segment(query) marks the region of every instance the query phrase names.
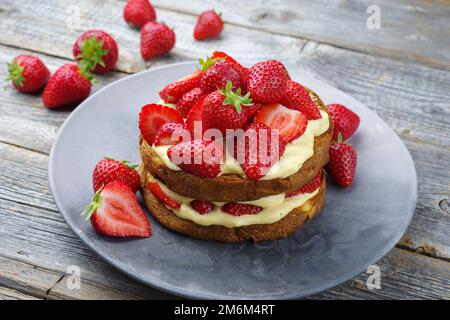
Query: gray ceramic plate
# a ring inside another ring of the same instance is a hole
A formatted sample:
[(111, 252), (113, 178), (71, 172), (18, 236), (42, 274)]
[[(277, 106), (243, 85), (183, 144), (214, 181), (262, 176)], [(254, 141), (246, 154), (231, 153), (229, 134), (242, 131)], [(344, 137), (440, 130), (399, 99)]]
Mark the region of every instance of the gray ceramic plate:
[[(94, 166), (102, 157), (107, 156), (139, 162), (138, 143), (138, 113), (143, 104), (158, 101), (158, 91), (166, 84), (191, 72), (196, 64), (190, 62), (156, 68), (121, 79), (100, 90), (76, 108), (62, 126), (53, 145), (49, 165), (49, 183), (58, 208), (73, 231), (91, 248), (111, 264), (130, 276), (153, 287), (185, 297), (242, 299), (299, 298), (334, 286), (356, 275), (381, 258), (395, 245), (408, 226), (415, 208), (417, 183), (414, 165), (408, 150), (395, 133), (374, 113), (357, 101), (331, 86), (304, 75), (297, 79), (318, 93), (326, 103), (338, 102), (348, 106), (361, 116), (361, 126), (351, 141), (358, 153), (357, 177), (351, 189), (340, 189), (332, 183), (328, 184), (325, 209), (318, 217), (288, 239), (262, 243), (222, 244), (191, 239), (165, 229), (151, 217), (153, 236), (143, 240), (115, 240), (98, 235), (79, 214), (92, 196), (91, 172)], [(295, 79), (298, 72), (290, 70)]]

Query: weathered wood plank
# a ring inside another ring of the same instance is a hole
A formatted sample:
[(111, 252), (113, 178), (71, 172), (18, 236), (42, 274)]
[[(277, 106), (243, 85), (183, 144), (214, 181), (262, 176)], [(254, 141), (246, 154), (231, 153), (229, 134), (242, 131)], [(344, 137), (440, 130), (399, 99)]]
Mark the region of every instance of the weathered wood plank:
[[(448, 26), (450, 22), (450, 6), (448, 1), (437, 1), (405, 0), (399, 1), (379, 0), (323, 1), (293, 0), (282, 0), (270, 1), (260, 0), (252, 1), (250, 5), (239, 0), (209, 1), (207, 5), (200, 1), (155, 0), (151, 2), (158, 8), (163, 8), (196, 15), (205, 10), (211, 8), (223, 13), (222, 18), (227, 22), (238, 25), (290, 36), (300, 37), (355, 50), (402, 59), (409, 59), (450, 69), (450, 32)], [(367, 28), (367, 20), (369, 16), (367, 10), (370, 5), (375, 5), (380, 8), (381, 18), (381, 28), (372, 30)], [(225, 33), (232, 33), (226, 24)]]
[(0, 300), (40, 300), (39, 298), (29, 295), (28, 295), (16, 290), (0, 286)]
[[(124, 3), (112, 0), (102, 1), (91, 1), (85, 0), (79, 1), (75, 4), (71, 1), (25, 0), (21, 1), (5, 0), (0, 3), (0, 43), (41, 52), (61, 57), (72, 59), (72, 46), (78, 36), (84, 31), (91, 28), (102, 29), (112, 34), (117, 40), (119, 47), (119, 61), (116, 69), (126, 72), (136, 72), (150, 66), (187, 59), (195, 59), (210, 54), (213, 49), (225, 49), (232, 54), (249, 58), (259, 59), (278, 56), (293, 57), (300, 51), (305, 41), (297, 38), (275, 35), (232, 25), (228, 26), (228, 34), (223, 36), (219, 39), (205, 42), (195, 42), (192, 36), (192, 30), (196, 20), (194, 16), (163, 10), (158, 10), (158, 19), (175, 28), (177, 39), (175, 48), (169, 56), (152, 60), (145, 64), (140, 55), (140, 36), (138, 31), (128, 27), (124, 21), (122, 15)], [(79, 27), (74, 22), (79, 16)], [(30, 21), (24, 25), (22, 21)]]

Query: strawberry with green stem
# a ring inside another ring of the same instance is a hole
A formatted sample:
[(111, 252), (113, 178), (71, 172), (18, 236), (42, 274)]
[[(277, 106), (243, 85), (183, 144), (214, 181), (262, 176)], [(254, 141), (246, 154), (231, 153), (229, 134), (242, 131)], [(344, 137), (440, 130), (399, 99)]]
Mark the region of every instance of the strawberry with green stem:
[(41, 89), (47, 82), (50, 76), (50, 72), (43, 62), (37, 57), (29, 55), (19, 55), (13, 59), (11, 63), (8, 63), (8, 76), (5, 81), (11, 80), (13, 85), (19, 92), (28, 93), (32, 93)]

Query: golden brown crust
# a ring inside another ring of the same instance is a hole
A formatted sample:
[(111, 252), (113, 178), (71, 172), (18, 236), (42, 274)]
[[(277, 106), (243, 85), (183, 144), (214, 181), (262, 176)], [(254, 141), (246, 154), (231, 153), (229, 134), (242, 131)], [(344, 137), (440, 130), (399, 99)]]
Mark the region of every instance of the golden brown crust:
[(318, 194), (309, 200), (302, 206), (293, 210), (280, 220), (272, 224), (265, 224), (253, 225), (231, 228), (216, 225), (206, 226), (199, 225), (191, 221), (179, 217), (174, 213), (168, 209), (158, 200), (153, 195), (145, 186), (146, 182), (143, 180), (142, 192), (145, 203), (152, 214), (160, 223), (169, 229), (191, 237), (203, 240), (213, 240), (228, 243), (236, 243), (248, 240), (256, 241), (273, 240), (284, 238), (292, 234), (304, 225), (304, 223), (311, 219), (319, 213), (323, 206), (325, 194), (325, 180), (324, 177)]
[[(246, 201), (253, 200), (272, 195), (282, 193), (294, 192), (312, 180), (319, 172), (328, 161), (328, 151), (331, 140), (332, 132), (332, 123), (330, 122), (329, 128), (323, 135), (314, 138), (314, 153), (312, 157), (308, 159), (298, 171), (290, 176), (285, 178), (278, 178), (267, 180), (250, 180), (235, 174), (229, 174), (220, 176), (213, 178), (205, 178), (199, 177), (184, 171), (176, 171), (168, 168), (145, 141), (141, 138), (140, 151), (144, 166), (144, 170), (148, 170), (152, 175), (160, 180), (170, 189), (177, 193), (200, 200), (217, 201), (221, 202), (236, 201)], [(326, 106), (314, 92), (310, 91), (313, 100), (320, 109), (326, 110)]]

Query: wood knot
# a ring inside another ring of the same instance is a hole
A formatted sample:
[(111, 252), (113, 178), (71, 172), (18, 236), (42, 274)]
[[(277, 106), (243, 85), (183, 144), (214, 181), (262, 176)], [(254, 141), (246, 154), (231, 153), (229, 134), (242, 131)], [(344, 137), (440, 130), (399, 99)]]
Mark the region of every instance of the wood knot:
[(439, 208), (447, 214), (450, 214), (450, 205), (448, 199), (443, 199), (439, 201)]

